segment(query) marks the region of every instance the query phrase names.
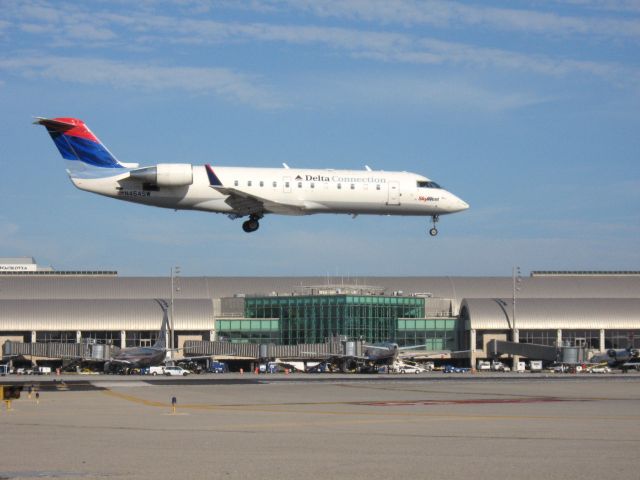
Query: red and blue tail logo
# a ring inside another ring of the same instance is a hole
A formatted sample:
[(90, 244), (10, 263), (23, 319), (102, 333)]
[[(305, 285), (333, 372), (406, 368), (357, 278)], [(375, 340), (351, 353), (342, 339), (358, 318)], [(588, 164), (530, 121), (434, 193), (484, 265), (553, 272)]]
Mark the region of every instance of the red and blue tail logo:
[(50, 135), (64, 159), (72, 161), (78, 161), (95, 167), (104, 168), (125, 168), (127, 165), (120, 163), (88, 128), (83, 121), (72, 118), (58, 118), (52, 119), (38, 118), (35, 123), (45, 126)]

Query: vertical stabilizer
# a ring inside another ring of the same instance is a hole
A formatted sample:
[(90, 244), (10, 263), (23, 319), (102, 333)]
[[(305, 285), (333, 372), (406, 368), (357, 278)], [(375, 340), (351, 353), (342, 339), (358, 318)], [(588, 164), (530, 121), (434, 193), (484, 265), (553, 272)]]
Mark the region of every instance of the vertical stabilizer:
[(88, 169), (115, 169), (136, 168), (138, 164), (128, 164), (120, 162), (102, 143), (93, 133), (83, 121), (73, 118), (62, 118), (48, 119), (38, 117), (34, 123), (39, 125), (43, 125), (47, 130), (63, 158), (69, 162), (69, 170), (70, 174)]
[(156, 341), (153, 346), (153, 348), (162, 349), (167, 349), (167, 338), (169, 319), (169, 310), (168, 305), (166, 301), (161, 299), (156, 300), (162, 309), (163, 313), (163, 319), (160, 331)]

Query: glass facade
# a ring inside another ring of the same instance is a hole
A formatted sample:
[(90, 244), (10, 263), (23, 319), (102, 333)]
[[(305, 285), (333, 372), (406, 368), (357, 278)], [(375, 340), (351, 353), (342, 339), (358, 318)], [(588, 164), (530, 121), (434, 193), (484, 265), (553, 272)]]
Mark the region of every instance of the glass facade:
[(153, 345), (156, 341), (159, 335), (159, 331), (126, 331), (126, 347), (149, 347)]
[(425, 349), (430, 350), (453, 350), (457, 349), (457, 320), (453, 318), (434, 318), (432, 319), (399, 319), (396, 324), (398, 325), (396, 340), (400, 346), (425, 345)]
[(605, 348), (623, 349), (626, 348), (640, 348), (640, 330), (607, 330), (605, 333)]
[(577, 345), (583, 345), (588, 348), (594, 349), (598, 349), (600, 345), (600, 330), (580, 330), (562, 329), (562, 342), (572, 346)]
[(540, 345), (553, 346), (557, 345), (557, 330), (552, 329), (542, 330), (533, 330), (523, 329), (519, 331), (519, 343), (527, 343)]
[[(269, 330), (255, 330), (250, 323), (244, 331), (241, 327), (246, 320), (220, 320), (218, 334), (222, 336), (229, 333), (229, 341), (240, 338), (248, 341), (260, 341), (268, 335), (269, 340), (279, 344), (292, 345), (303, 343), (321, 343), (338, 336), (345, 336), (351, 339), (361, 338), (370, 343), (399, 339), (399, 319), (424, 319), (425, 298), (360, 295), (318, 295), (314, 296), (265, 297), (245, 298), (245, 318), (250, 319), (279, 320), (277, 327), (272, 323)], [(403, 341), (412, 337), (403, 323)], [(235, 321), (240, 323), (222, 323)]]
[(77, 343), (77, 331), (36, 331), (36, 342), (41, 343)]
[(94, 342), (100, 344), (112, 345), (120, 347), (121, 345), (121, 331), (82, 331), (82, 339), (85, 341), (89, 340)]
[(277, 319), (236, 319), (220, 319), (216, 320), (217, 341), (228, 341), (234, 343), (273, 343), (280, 344), (280, 321)]

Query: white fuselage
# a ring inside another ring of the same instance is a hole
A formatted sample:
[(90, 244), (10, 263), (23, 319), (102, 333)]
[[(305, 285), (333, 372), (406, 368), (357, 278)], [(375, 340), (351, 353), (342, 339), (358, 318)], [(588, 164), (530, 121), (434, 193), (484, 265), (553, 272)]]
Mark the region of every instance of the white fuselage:
[[(263, 213), (277, 213), (295, 215), (326, 213), (437, 216), (461, 211), (469, 208), (466, 203), (453, 194), (441, 188), (424, 187), (425, 183), (432, 184), (426, 177), (408, 172), (399, 172), (314, 169), (214, 167), (215, 173), (224, 187), (249, 197), (267, 200)], [(227, 202), (230, 196), (212, 187), (204, 166), (193, 166), (193, 182), (187, 186), (169, 187), (144, 185), (142, 181), (131, 178), (128, 171), (114, 176), (99, 178), (71, 178), (74, 184), (80, 189), (122, 200), (148, 205), (174, 209), (198, 210), (242, 216), (233, 202)]]

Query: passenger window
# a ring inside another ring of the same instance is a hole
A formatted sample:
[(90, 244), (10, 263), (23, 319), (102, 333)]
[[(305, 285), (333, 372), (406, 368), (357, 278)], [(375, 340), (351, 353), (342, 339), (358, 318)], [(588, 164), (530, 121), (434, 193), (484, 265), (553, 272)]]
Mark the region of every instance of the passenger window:
[(315, 188), (315, 184), (313, 182), (310, 184), (310, 188), (313, 188), (311, 189)]
[(353, 184), (350, 185), (351, 190), (354, 190), (355, 189), (355, 185)]
[(290, 183), (289, 182), (285, 182), (285, 187), (288, 188), (290, 187)]
[(238, 187), (237, 186), (239, 185), (239, 181), (237, 180), (234, 181), (234, 186)]
[(298, 188), (302, 188), (302, 182), (298, 182)]
[(252, 186), (252, 182), (250, 179), (247, 183), (247, 186), (250, 187)]
[(275, 181), (274, 180), (272, 184), (274, 188), (277, 187), (277, 182)]
[(380, 184), (377, 184), (376, 186), (376, 190), (381, 190), (381, 188)]
[(263, 187), (264, 186), (264, 182), (262, 181), (260, 181), (259, 184), (260, 187)]
[(341, 185), (339, 182), (337, 185), (337, 189), (341, 189)]

